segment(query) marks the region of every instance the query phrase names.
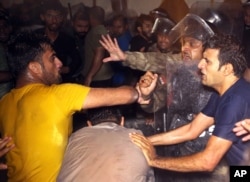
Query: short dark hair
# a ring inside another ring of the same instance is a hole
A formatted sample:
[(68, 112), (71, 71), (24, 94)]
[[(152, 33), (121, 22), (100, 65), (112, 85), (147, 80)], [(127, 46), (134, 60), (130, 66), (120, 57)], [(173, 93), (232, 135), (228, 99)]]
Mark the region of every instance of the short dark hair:
[(45, 0), (41, 2), (41, 13), (45, 13), (48, 10), (53, 10), (61, 12), (64, 15), (68, 14), (67, 13), (67, 8), (64, 7), (59, 0)]
[(101, 7), (97, 6), (93, 6), (95, 7), (91, 7), (89, 10), (89, 15), (95, 19), (102, 23), (104, 23), (105, 17), (105, 10)]
[(88, 120), (90, 120), (93, 125), (96, 125), (105, 122), (113, 122), (117, 124), (120, 124), (122, 116), (121, 112), (118, 107), (113, 106), (115, 107), (104, 107), (96, 108), (88, 110)]
[(74, 21), (77, 20), (89, 21), (89, 16), (88, 11), (84, 9), (85, 10), (79, 9), (73, 16), (72, 20)]
[(138, 26), (139, 27), (143, 27), (142, 26), (145, 21), (149, 21), (153, 23), (152, 24), (154, 23), (154, 18), (151, 16), (147, 14), (140, 14), (140, 16), (136, 19), (135, 26), (136, 30)]
[(8, 49), (7, 54), (10, 66), (11, 73), (15, 76), (17, 76), (21, 74), (26, 70), (29, 63), (33, 61), (41, 61), (42, 54), (45, 52), (45, 48), (52, 45), (51, 44), (49, 40), (49, 39), (44, 36), (43, 35), (32, 32), (22, 32), (12, 37), (8, 43)]
[(247, 68), (247, 63), (245, 57), (243, 53), (243, 50), (238, 39), (234, 36), (232, 35), (220, 34), (216, 34), (209, 39), (208, 40), (205, 45), (205, 49), (209, 48), (214, 49), (218, 49), (219, 53), (218, 58), (220, 62), (220, 67), (227, 64), (232, 64), (234, 71), (235, 76), (240, 77), (242, 76)]

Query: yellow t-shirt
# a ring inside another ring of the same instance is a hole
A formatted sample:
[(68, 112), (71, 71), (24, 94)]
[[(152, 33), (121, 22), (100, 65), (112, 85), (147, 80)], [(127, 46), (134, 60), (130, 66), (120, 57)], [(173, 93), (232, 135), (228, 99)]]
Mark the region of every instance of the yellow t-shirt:
[(12, 182), (22, 181), (29, 182), (55, 182), (60, 168), (64, 153), (68, 140), (68, 138), (72, 131), (72, 114), (76, 111), (81, 110), (84, 101), (90, 89), (90, 88), (74, 84), (66, 84), (47, 86), (40, 84), (31, 84), (19, 89), (14, 89), (0, 100), (0, 133), (4, 136), (11, 136), (16, 147), (7, 154), (7, 160), (9, 181)]

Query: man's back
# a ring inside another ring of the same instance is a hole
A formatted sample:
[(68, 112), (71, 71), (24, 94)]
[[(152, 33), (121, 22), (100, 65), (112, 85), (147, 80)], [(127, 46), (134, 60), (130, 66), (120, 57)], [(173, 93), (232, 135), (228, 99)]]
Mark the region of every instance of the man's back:
[[(8, 174), (9, 181), (23, 181), (50, 182), (55, 181), (57, 175), (60, 167), (69, 136), (72, 130), (70, 113), (74, 112), (81, 107), (81, 102), (78, 100), (84, 100), (88, 94), (89, 88), (71, 84), (54, 85), (49, 87), (39, 83), (35, 84), (30, 84), (18, 89), (14, 89), (9, 93), (4, 96), (0, 102), (0, 133), (4, 136), (11, 136), (15, 144), (15, 148), (7, 154)], [(71, 96), (78, 95), (74, 98)]]
[(83, 128), (72, 134), (65, 155), (63, 164), (57, 181), (84, 181), (86, 182), (91, 181), (99, 182), (97, 181), (120, 182), (137, 182), (154, 181), (154, 177), (152, 169), (150, 169), (142, 153), (131, 141), (129, 137), (129, 132), (134, 132), (137, 130), (131, 129), (127, 129), (114, 123), (106, 122), (90, 127)]

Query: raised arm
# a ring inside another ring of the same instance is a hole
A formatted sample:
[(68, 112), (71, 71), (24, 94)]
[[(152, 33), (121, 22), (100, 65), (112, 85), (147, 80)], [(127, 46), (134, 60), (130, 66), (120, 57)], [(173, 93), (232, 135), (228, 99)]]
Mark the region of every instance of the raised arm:
[(120, 86), (122, 87), (112, 88), (91, 88), (83, 104), (83, 108), (86, 109), (104, 106), (120, 105), (125, 104), (129, 104), (137, 101), (139, 97), (138, 91), (133, 87), (127, 86)]
[(152, 71), (152, 72), (165, 74), (166, 72), (166, 67), (167, 67), (172, 70), (173, 69), (182, 62), (181, 56), (180, 54), (176, 54), (168, 53), (168, 54), (153, 52), (148, 52), (144, 53), (140, 52), (130, 52), (128, 51), (124, 52), (120, 49), (116, 39), (112, 40), (109, 35), (105, 36), (102, 36), (102, 40), (100, 40), (100, 42), (105, 49), (109, 52), (110, 56), (106, 58), (103, 60), (104, 62), (113, 61), (123, 61), (123, 65), (126, 66), (131, 67), (129, 68), (145, 71)]
[(113, 41), (109, 35), (103, 36), (105, 35), (102, 35), (102, 39), (100, 41), (101, 45), (109, 52), (110, 55), (111, 56), (104, 59), (103, 58), (103, 62), (116, 61), (125, 61), (126, 59), (126, 55), (120, 48), (116, 39), (115, 37)]

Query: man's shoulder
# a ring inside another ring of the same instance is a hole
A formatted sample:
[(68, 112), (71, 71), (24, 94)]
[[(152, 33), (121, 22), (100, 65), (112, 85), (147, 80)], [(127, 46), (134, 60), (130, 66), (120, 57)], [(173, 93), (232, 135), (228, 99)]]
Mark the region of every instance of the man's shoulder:
[(107, 34), (107, 30), (104, 25), (98, 25), (98, 26), (91, 28), (90, 31), (92, 34)]
[(122, 133), (129, 133), (136, 132), (142, 134), (142, 132), (143, 131), (132, 128), (129, 128), (116, 124), (112, 122), (105, 122), (89, 127), (85, 127), (81, 128), (73, 133), (71, 136), (71, 137), (75, 137), (77, 136), (86, 134), (87, 130), (89, 132), (93, 131), (94, 133), (95, 131), (98, 132), (104, 130), (106, 131), (109, 130), (113, 133), (114, 133), (113, 131), (117, 131), (119, 134), (120, 135)]
[(82, 90), (88, 90), (91, 88), (80, 84), (74, 83), (62, 83), (60, 84), (54, 84), (50, 86), (46, 86), (49, 88), (56, 89), (60, 89), (64, 90), (62, 89), (66, 89), (75, 90), (73, 89)]

